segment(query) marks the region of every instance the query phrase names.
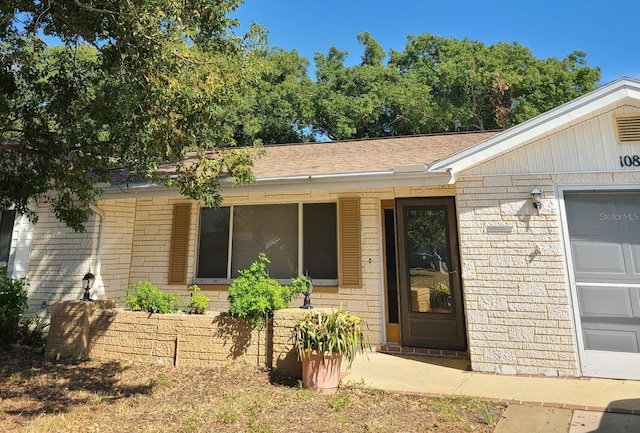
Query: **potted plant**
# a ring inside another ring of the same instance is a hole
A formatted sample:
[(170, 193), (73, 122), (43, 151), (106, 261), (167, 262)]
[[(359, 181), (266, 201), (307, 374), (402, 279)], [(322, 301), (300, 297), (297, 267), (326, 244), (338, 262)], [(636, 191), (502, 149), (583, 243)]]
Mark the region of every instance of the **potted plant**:
[(315, 389), (328, 394), (336, 392), (339, 384), (342, 358), (345, 357), (350, 368), (357, 353), (363, 353), (368, 346), (364, 339), (363, 331), (365, 326), (363, 319), (346, 311), (340, 306), (339, 310), (329, 312), (320, 310), (306, 313), (302, 319), (297, 322), (294, 328), (294, 343), (302, 363), (302, 378), (304, 387)]
[(432, 312), (451, 312), (451, 294), (449, 286), (445, 282), (440, 282), (431, 287), (429, 295), (430, 297), (430, 306)]

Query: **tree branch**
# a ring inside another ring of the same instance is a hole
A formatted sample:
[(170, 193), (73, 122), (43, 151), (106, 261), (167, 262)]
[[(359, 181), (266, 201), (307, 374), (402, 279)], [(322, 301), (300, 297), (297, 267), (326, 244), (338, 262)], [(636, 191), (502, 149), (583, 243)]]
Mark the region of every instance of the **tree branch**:
[(87, 5), (83, 3), (78, 0), (74, 0), (75, 5), (81, 9), (90, 12), (114, 16), (119, 16), (123, 15), (119, 12), (112, 11), (110, 10), (97, 8)]
[(33, 149), (26, 148), (26, 147), (17, 142), (3, 142), (1, 143), (0, 144), (0, 151), (7, 150), (11, 151), (11, 152), (23, 154), (28, 154), (33, 153)]

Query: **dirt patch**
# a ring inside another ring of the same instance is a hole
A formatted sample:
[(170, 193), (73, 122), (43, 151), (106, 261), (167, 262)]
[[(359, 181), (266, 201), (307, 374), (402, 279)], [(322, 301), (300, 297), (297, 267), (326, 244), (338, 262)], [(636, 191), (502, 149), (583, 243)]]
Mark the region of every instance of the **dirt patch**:
[(326, 396), (300, 388), (297, 381), (287, 377), (276, 377), (267, 371), (238, 364), (222, 368), (200, 368), (174, 367), (116, 362), (50, 362), (28, 351), (0, 352), (0, 432), (255, 432), (448, 432), (492, 432), (504, 409), (504, 405), (465, 398), (434, 398), (385, 392), (362, 386), (345, 386), (334, 396)]

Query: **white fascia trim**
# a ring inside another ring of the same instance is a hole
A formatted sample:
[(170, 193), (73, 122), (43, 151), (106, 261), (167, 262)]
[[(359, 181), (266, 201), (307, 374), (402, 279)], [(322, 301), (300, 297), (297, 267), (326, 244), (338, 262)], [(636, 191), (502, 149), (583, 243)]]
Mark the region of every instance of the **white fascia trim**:
[[(346, 189), (375, 188), (401, 186), (429, 186), (448, 185), (453, 183), (453, 179), (450, 173), (429, 173), (426, 169), (420, 171), (396, 172), (392, 170), (352, 173), (347, 173), (269, 177), (258, 178), (254, 184), (233, 185), (228, 181), (222, 181), (222, 193), (245, 192), (313, 190), (330, 189)], [(111, 186), (103, 189), (103, 199), (107, 200), (175, 195), (179, 195), (177, 189), (155, 184), (135, 184), (124, 188), (117, 186)]]
[(627, 78), (623, 78), (604, 86), (576, 99), (502, 132), (484, 141), (464, 150), (435, 162), (429, 166), (429, 171), (450, 171), (454, 173), (462, 171), (510, 149), (517, 145), (531, 140), (599, 109), (614, 103), (627, 97), (640, 100), (640, 81)]

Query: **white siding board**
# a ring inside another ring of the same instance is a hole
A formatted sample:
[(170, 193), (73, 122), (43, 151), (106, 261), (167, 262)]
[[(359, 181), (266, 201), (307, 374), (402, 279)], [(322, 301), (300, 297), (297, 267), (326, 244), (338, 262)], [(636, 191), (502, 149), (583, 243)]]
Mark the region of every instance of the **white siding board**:
[(571, 155), (571, 160), (573, 167), (574, 171), (578, 171), (583, 170), (585, 166), (589, 166), (585, 162), (582, 156), (584, 154), (583, 150), (581, 143), (576, 138), (576, 129), (570, 129), (565, 132), (565, 137), (569, 151)]
[(629, 144), (621, 145), (617, 143), (613, 120), (615, 114), (635, 113), (640, 112), (640, 107), (626, 105), (618, 108), (611, 107), (598, 113), (593, 117), (575, 123), (569, 127), (521, 146), (507, 153), (498, 156), (465, 172), (464, 176), (476, 174), (489, 175), (538, 173), (565, 173), (590, 171), (633, 170), (633, 167), (620, 167), (619, 157), (626, 155), (640, 155), (640, 144)]
[(539, 172), (539, 168), (537, 164), (535, 152), (538, 149), (536, 149), (532, 146), (527, 146), (524, 150), (523, 155), (525, 159), (526, 162), (526, 166), (530, 167), (530, 169), (528, 169), (534, 172)]
[(557, 165), (561, 164), (562, 158), (562, 154), (561, 150), (557, 144), (549, 137), (545, 140), (549, 145), (551, 149), (551, 153), (547, 155), (551, 155), (550, 161), (551, 165), (552, 171), (556, 171), (560, 168)]
[(580, 171), (586, 171), (589, 166), (590, 151), (588, 149), (584, 149), (587, 151), (580, 151), (582, 143), (585, 141), (583, 129), (579, 128), (572, 129), (574, 141), (576, 148), (576, 158), (578, 161), (578, 167)]
[[(594, 143), (596, 150), (597, 161), (594, 169), (605, 170), (610, 170), (612, 167), (612, 162), (611, 157), (613, 150), (611, 147), (611, 140), (608, 140), (606, 136), (606, 132), (603, 128), (598, 118), (593, 120), (594, 139)], [(612, 122), (612, 117), (610, 121)]]

